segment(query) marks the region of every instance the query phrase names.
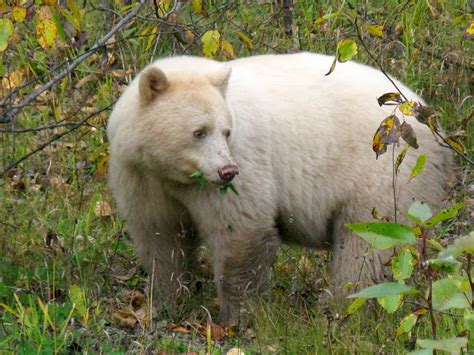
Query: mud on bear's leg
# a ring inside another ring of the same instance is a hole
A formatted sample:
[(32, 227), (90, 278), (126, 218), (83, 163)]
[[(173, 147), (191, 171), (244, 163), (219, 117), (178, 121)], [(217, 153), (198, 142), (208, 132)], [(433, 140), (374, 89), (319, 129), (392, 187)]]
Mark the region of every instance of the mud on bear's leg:
[(214, 276), (217, 286), (220, 310), (219, 315), (219, 321), (227, 324), (234, 325), (239, 323), (240, 305), (244, 298), (247, 299), (257, 292), (263, 291), (267, 286), (269, 279), (269, 273), (276, 253), (280, 244), (280, 240), (276, 230), (271, 229), (264, 232), (258, 232), (245, 234), (240, 237), (234, 233), (218, 240), (215, 246), (214, 255)]

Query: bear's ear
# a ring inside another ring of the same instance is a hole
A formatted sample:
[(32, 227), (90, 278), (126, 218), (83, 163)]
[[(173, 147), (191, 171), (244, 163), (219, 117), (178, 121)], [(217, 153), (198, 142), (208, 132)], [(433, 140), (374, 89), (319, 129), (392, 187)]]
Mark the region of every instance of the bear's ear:
[(223, 69), (213, 73), (209, 75), (209, 79), (212, 85), (216, 86), (221, 92), (224, 97), (225, 97), (228, 85), (232, 70), (231, 68), (223, 68)]
[(168, 81), (166, 76), (162, 70), (158, 68), (154, 67), (150, 67), (143, 72), (140, 76), (139, 81), (139, 93), (141, 98), (147, 103), (149, 103), (156, 98), (157, 95), (166, 90), (168, 86)]

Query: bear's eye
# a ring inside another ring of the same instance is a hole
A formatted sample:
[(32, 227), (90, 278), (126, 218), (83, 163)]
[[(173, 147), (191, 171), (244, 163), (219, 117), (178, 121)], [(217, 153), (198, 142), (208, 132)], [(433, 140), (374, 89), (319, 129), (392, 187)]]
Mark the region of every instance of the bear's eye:
[(230, 137), (231, 133), (231, 131), (230, 130), (226, 130), (224, 133), (225, 137), (228, 138)]
[(194, 130), (193, 134), (195, 138), (201, 139), (205, 137), (206, 135), (206, 130), (204, 129), (199, 129), (195, 131)]

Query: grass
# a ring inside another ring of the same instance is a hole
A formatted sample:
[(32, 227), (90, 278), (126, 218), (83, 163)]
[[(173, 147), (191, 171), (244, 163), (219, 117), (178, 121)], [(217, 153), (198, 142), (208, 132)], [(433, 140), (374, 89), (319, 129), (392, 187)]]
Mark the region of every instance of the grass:
[[(269, 290), (256, 305), (246, 306), (251, 320), (246, 327), (218, 342), (209, 341), (196, 328), (208, 318), (205, 305), (214, 316), (217, 310), (214, 285), (205, 278), (200, 280), (199, 290), (173, 319), (164, 318), (150, 309), (149, 277), (140, 269), (122, 221), (109, 210), (114, 205), (104, 181), (107, 149), (104, 133), (107, 113), (96, 116), (90, 123), (51, 145), (9, 172), (0, 184), (0, 353), (65, 353), (69, 352), (116, 353), (153, 351), (166, 354), (191, 352), (220, 354), (233, 347), (240, 347), (247, 353), (325, 354), (330, 353), (403, 353), (414, 347), (413, 338), (394, 335), (401, 318), (411, 306), (407, 304), (393, 315), (387, 315), (374, 303), (369, 309), (345, 318), (345, 306), (319, 300), (314, 284), (324, 284), (329, 255), (286, 246), (280, 251)], [(459, 0), (429, 2), (424, 0), (379, 2), (374, 0), (359, 9), (368, 21), (383, 23), (389, 32), (385, 40), (366, 36), (367, 44), (388, 71), (419, 91), (439, 112), (448, 132), (458, 132), (466, 148), (466, 153), (472, 157), (472, 120), (463, 126), (463, 122), (472, 112), (472, 86), (468, 74), (472, 67), (472, 42), (463, 38), (463, 29), (470, 17), (467, 2)], [(108, 56), (97, 56), (80, 66), (75, 75), (67, 78), (23, 113), (15, 123), (15, 128), (31, 128), (53, 123), (66, 117), (65, 122), (75, 122), (89, 112), (112, 103), (130, 77), (153, 57), (183, 52), (200, 53), (200, 43), (184, 44), (176, 40), (173, 28), (164, 27), (156, 46), (144, 33), (157, 24), (148, 19), (136, 22), (128, 29), (117, 35), (117, 44), (109, 49)], [(346, 1), (334, 0), (318, 6), (314, 1), (304, 0), (296, 3), (294, 11), (295, 35), (289, 39), (283, 32), (282, 9), (273, 5), (242, 5), (225, 12), (222, 5), (208, 8), (209, 17), (184, 12), (182, 22), (190, 25), (197, 35), (216, 27), (233, 46), (238, 57), (260, 53), (298, 49), (334, 54), (337, 40), (347, 36), (355, 39), (355, 32), (348, 21), (341, 16), (317, 26), (313, 21), (322, 14), (351, 11)], [(26, 40), (7, 50), (2, 62), (10, 72), (22, 70), (28, 78), (45, 74), (59, 59), (62, 49), (45, 54), (37, 45), (33, 32), (25, 31)], [(62, 128), (18, 134), (1, 133), (2, 165), (22, 156), (38, 145), (54, 137)], [(103, 13), (91, 10), (83, 22), (93, 38), (99, 38), (103, 32), (101, 21)], [(464, 234), (469, 227), (467, 211), (459, 220), (443, 227), (441, 238)], [(459, 320), (447, 317), (440, 327), (441, 337), (459, 334)], [(431, 336), (429, 324), (423, 320), (413, 333), (420, 338)], [(468, 189), (458, 186), (453, 194), (456, 200), (471, 200)], [(460, 162), (464, 185), (472, 183), (472, 170)], [(251, 40), (253, 48), (238, 39), (237, 32), (244, 32)], [(357, 61), (370, 63), (367, 54), (360, 50)], [(403, 28), (403, 33), (395, 37), (397, 27)], [(182, 325), (182, 329), (171, 326), (171, 322)], [(82, 50), (69, 48), (72, 53)]]

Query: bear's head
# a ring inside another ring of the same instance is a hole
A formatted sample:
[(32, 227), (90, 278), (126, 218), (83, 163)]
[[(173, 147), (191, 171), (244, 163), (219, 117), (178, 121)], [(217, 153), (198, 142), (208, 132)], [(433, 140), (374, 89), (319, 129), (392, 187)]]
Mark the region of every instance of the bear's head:
[[(200, 75), (192, 74), (181, 71), (163, 71), (155, 64), (145, 69), (139, 76), (133, 92), (135, 98), (119, 103), (130, 117), (120, 117), (121, 123), (112, 138), (112, 148), (115, 154), (135, 165), (140, 166), (162, 178), (175, 182), (187, 184), (196, 182), (195, 177), (190, 176), (198, 172), (209, 182), (220, 184), (230, 181), (239, 172), (230, 150), (229, 145), (232, 138), (233, 117), (225, 98), (231, 70), (225, 66), (212, 72)], [(127, 103), (136, 108), (126, 107)]]

